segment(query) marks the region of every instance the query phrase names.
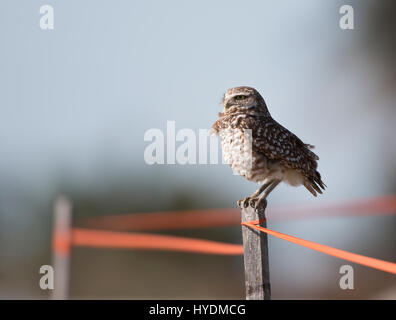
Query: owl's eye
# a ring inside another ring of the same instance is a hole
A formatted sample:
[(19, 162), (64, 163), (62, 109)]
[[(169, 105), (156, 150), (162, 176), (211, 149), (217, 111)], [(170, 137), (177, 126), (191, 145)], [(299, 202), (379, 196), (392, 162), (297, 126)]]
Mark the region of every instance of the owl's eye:
[(237, 95), (236, 97), (235, 95), (235, 100), (242, 100), (246, 99), (246, 96), (244, 95)]

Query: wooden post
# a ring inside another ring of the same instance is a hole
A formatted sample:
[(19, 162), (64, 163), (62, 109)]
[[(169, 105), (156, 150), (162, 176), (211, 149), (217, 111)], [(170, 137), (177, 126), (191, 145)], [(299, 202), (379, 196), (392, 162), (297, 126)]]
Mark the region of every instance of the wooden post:
[(54, 216), (53, 239), (53, 260), (52, 265), (54, 269), (54, 287), (51, 298), (58, 300), (64, 300), (68, 299), (69, 291), (69, 283), (71, 239), (72, 213), (72, 205), (70, 200), (64, 196), (59, 196), (56, 200), (54, 206)]
[[(268, 247), (268, 243), (267, 234), (251, 228), (242, 224), (242, 229), (244, 253), (245, 283), (247, 300), (268, 300), (271, 298), (271, 294), (269, 270)], [(242, 222), (262, 221), (259, 226), (266, 227), (265, 214), (266, 202), (265, 202), (257, 209), (252, 208), (249, 206), (246, 208), (242, 208)]]

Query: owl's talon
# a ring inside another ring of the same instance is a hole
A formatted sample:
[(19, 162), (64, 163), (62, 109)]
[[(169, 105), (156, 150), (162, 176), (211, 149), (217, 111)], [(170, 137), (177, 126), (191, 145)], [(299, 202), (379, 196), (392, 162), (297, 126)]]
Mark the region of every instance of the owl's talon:
[(241, 208), (247, 208), (249, 204), (250, 197), (246, 197), (246, 198), (241, 199), (237, 201), (237, 205)]
[(256, 205), (259, 199), (260, 198), (251, 198), (250, 197), (249, 202), (250, 207), (255, 208), (256, 208)]

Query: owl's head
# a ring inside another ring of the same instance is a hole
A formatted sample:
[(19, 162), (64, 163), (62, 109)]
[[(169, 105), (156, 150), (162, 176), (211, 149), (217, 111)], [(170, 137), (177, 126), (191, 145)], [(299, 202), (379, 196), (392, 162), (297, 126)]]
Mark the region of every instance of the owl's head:
[(222, 103), (224, 110), (223, 109), (224, 114), (231, 113), (253, 109), (253, 110), (268, 113), (268, 111), (264, 100), (258, 91), (253, 88), (244, 86), (228, 89), (223, 98)]

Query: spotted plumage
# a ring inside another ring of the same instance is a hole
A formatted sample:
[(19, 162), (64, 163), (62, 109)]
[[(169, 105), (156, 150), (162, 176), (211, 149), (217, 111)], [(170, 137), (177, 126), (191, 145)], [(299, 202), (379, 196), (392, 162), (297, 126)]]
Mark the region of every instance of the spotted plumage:
[(223, 112), (219, 114), (219, 119), (214, 123), (212, 130), (221, 137), (223, 155), (225, 160), (235, 172), (254, 182), (263, 183), (263, 186), (250, 197), (244, 199), (240, 204), (245, 206), (249, 203), (253, 206), (258, 206), (282, 180), (293, 186), (303, 185), (315, 196), (323, 191), (325, 186), (317, 169), (318, 156), (312, 150), (313, 146), (302, 142), (298, 137), (282, 126), (272, 118), (262, 97), (255, 89), (248, 87), (236, 87), (227, 91), (222, 101), (224, 108)]

